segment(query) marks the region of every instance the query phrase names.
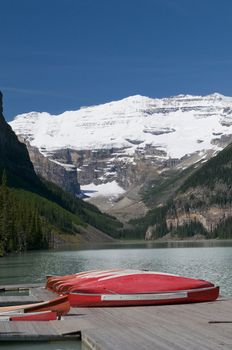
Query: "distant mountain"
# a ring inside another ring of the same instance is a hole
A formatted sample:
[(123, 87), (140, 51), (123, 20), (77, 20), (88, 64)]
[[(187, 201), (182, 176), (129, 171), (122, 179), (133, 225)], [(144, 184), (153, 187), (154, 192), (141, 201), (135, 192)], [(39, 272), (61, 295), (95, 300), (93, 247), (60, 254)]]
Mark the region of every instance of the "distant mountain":
[(25, 144), (21, 143), (9, 125), (5, 122), (3, 114), (2, 95), (0, 92), (0, 255), (12, 251), (22, 251), (28, 249), (38, 249), (56, 245), (66, 241), (70, 241), (74, 242), (108, 240), (112, 239), (104, 233), (108, 233), (116, 237), (121, 224), (112, 217), (104, 215), (95, 207), (78, 199), (72, 195), (66, 193), (60, 188), (38, 177), (35, 172), (32, 164)]
[[(47, 113), (33, 112), (17, 116), (10, 124), (20, 139), (24, 140), (27, 145), (37, 173), (42, 174), (54, 182), (59, 183), (59, 169), (53, 170), (52, 162), (54, 166), (60, 165), (66, 172), (66, 183), (72, 183), (67, 190), (78, 193), (78, 186), (74, 185), (75, 179), (84, 189), (87, 184), (89, 191), (94, 184), (93, 189), (109, 199), (108, 203), (95, 198), (91, 200), (107, 211), (126, 218), (144, 214), (147, 210), (145, 206), (141, 206), (141, 193), (152, 188), (157, 189), (165, 178), (171, 181), (190, 168), (199, 165), (199, 161), (204, 162), (216, 154), (232, 141), (232, 98), (215, 93), (207, 96), (180, 95), (161, 99), (155, 99), (137, 95), (116, 101), (97, 106), (85, 107), (75, 111), (69, 111), (57, 116), (53, 116)], [(120, 197), (115, 204), (111, 191), (104, 193), (104, 184), (115, 186), (117, 182)], [(46, 158), (46, 162), (36, 160), (31, 148), (36, 149), (41, 156)], [(44, 164), (50, 162), (50, 171)]]
[(126, 98), (120, 101), (112, 102), (97, 106), (88, 107), (75, 111), (69, 111), (57, 116), (53, 116), (47, 113), (39, 113), (35, 112), (19, 115), (10, 124), (18, 135), (22, 136), (45, 155), (49, 152), (67, 148), (79, 150), (122, 149), (125, 156), (135, 156), (136, 151), (146, 150), (147, 146), (152, 146), (160, 150), (162, 158), (181, 158), (185, 155), (211, 148), (218, 150), (220, 146), (212, 145), (212, 141), (222, 135), (232, 134), (232, 99), (216, 93), (205, 97), (199, 96), (181, 95), (169, 98), (159, 99), (154, 99), (138, 95)]

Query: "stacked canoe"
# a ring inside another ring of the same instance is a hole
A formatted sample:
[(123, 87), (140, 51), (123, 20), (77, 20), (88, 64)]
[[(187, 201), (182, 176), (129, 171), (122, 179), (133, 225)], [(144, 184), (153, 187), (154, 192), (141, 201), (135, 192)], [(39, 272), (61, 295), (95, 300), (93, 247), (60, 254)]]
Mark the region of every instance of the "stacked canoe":
[(51, 276), (47, 277), (46, 288), (60, 295), (67, 295), (69, 302), (72, 307), (92, 307), (146, 305), (152, 305), (169, 304), (198, 302), (213, 301), (217, 299), (219, 295), (219, 288), (212, 283), (204, 280), (190, 278), (163, 273), (148, 271), (121, 269), (113, 269), (111, 270), (95, 270), (64, 276)]
[(53, 300), (32, 304), (20, 305), (12, 306), (0, 307), (0, 321), (49, 321), (58, 319), (62, 316), (67, 314), (70, 309), (70, 304), (67, 296), (63, 296)]

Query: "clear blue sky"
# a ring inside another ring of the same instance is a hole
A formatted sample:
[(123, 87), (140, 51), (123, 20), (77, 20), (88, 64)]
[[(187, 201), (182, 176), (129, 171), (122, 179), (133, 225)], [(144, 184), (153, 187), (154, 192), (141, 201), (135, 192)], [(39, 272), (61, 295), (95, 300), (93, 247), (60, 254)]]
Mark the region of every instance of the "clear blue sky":
[(122, 98), (135, 94), (140, 94), (153, 97), (163, 97), (181, 93), (202, 94), (217, 92), (232, 96), (232, 1), (228, 0), (0, 0), (0, 89), (4, 92), (5, 116), (9, 121), (17, 114), (34, 110), (58, 114), (66, 110), (72, 110), (84, 105), (92, 105)]

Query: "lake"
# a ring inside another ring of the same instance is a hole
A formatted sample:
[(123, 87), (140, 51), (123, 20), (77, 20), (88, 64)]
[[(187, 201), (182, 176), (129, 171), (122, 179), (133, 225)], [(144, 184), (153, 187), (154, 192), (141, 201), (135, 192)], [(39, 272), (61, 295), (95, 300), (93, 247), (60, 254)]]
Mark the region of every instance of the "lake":
[[(86, 270), (112, 268), (120, 267), (121, 268), (144, 269), (182, 275), (184, 276), (209, 280), (221, 287), (221, 295), (226, 296), (232, 296), (232, 241), (203, 241), (187, 242), (154, 242), (135, 244), (114, 244), (99, 246), (89, 249), (76, 250), (72, 246), (72, 250), (28, 252), (20, 255), (13, 255), (6, 257), (0, 259), (0, 284), (33, 283), (45, 283), (45, 275), (58, 275), (69, 274)], [(38, 350), (42, 348), (52, 350), (59, 349), (66, 350), (81, 349), (75, 342), (67, 343), (48, 344), (44, 345), (40, 344), (29, 345), (31, 349)], [(21, 349), (19, 344), (6, 345), (1, 345), (1, 349)], [(22, 345), (22, 349), (26, 349), (26, 346)]]

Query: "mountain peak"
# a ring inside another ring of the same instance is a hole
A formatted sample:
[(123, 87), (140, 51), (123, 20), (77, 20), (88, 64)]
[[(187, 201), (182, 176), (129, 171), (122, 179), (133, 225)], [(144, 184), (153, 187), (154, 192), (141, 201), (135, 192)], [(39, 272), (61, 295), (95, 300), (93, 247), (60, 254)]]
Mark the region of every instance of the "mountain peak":
[(225, 96), (217, 92), (215, 92), (209, 95), (210, 96), (218, 99), (222, 99), (226, 97)]
[(149, 97), (143, 95), (137, 94), (136, 95), (132, 95), (125, 98), (122, 100), (134, 101), (138, 101), (150, 99)]
[(226, 96), (217, 92), (215, 92), (207, 96), (211, 99), (212, 99), (217, 102), (218, 101), (222, 102), (224, 104), (231, 106), (232, 102), (232, 97), (228, 96)]

